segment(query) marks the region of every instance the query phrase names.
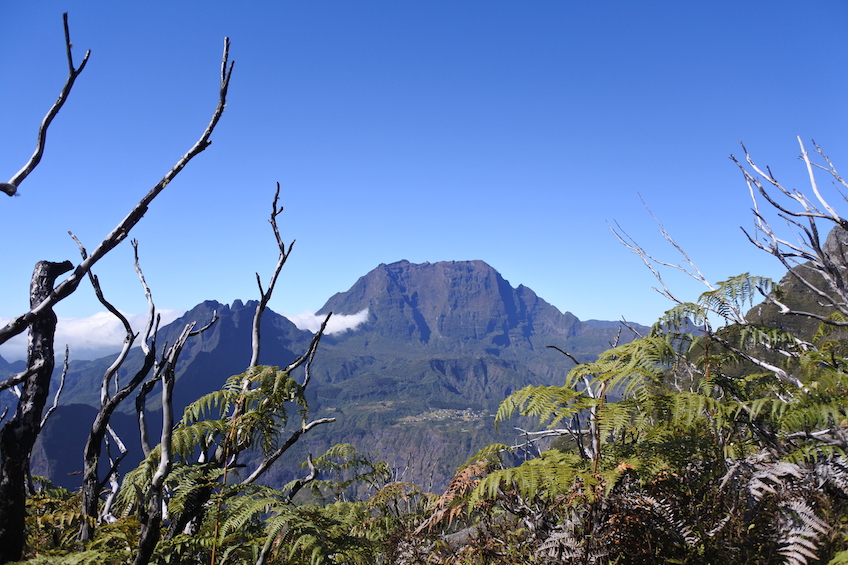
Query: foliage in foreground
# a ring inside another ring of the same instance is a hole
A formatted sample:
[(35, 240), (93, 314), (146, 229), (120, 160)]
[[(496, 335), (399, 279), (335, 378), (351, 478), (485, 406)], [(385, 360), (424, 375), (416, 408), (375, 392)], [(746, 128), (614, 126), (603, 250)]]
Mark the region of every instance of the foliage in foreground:
[[(834, 326), (823, 325), (811, 342), (804, 342), (778, 329), (753, 325), (730, 325), (716, 332), (675, 333), (685, 311), (690, 317), (702, 304), (683, 304), (668, 313), (645, 338), (608, 350), (595, 362), (573, 367), (562, 387), (531, 386), (514, 393), (502, 403), (496, 419), (502, 421), (514, 415), (532, 416), (559, 437), (551, 446), (516, 466), (509, 465), (517, 452), (538, 449), (533, 440), (518, 446), (491, 446), (481, 452), (437, 503), (437, 510), (421, 528), (445, 532), (459, 515), (475, 523), (478, 542), (463, 549), (465, 562), (606, 563), (843, 563), (848, 555), (848, 459), (845, 454), (848, 427), (847, 344)], [(740, 277), (727, 281), (701, 299), (722, 312), (750, 296), (736, 291), (747, 286), (749, 293), (765, 281)], [(786, 357), (778, 372), (766, 372), (757, 360), (779, 349)], [(609, 392), (618, 390), (621, 400), (609, 401)]]

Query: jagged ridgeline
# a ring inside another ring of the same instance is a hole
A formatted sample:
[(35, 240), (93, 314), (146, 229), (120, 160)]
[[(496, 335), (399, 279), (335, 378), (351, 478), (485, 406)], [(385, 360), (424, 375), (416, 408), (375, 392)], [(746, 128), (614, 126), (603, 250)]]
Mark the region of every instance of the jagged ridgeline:
[[(402, 261), (381, 265), (357, 281), (350, 290), (332, 296), (318, 314), (330, 311), (342, 316), (367, 312), (362, 323), (353, 329), (326, 336), (319, 347), (308, 396), (312, 417), (336, 416), (337, 422), (317, 429), (268, 475), (268, 482), (279, 485), (304, 472), (298, 466), (309, 451), (316, 455), (335, 443), (347, 442), (377, 459), (389, 461), (409, 481), (437, 489), (443, 488), (458, 466), (482, 447), (497, 440), (510, 441), (517, 432), (508, 427), (496, 438), (492, 419), (500, 401), (513, 391), (530, 384), (560, 384), (573, 362), (547, 345), (557, 346), (583, 361), (593, 360), (610, 345), (620, 330), (617, 322), (581, 321), (568, 312), (563, 313), (521, 284), (515, 289), (495, 269), (480, 260), (415, 264)], [(204, 325), (216, 309), (221, 317), (212, 329), (188, 341), (180, 360), (174, 395), (179, 410), (195, 399), (222, 386), (228, 376), (243, 372), (250, 359), (250, 332), (255, 303), (237, 301), (230, 306), (207, 300), (162, 330), (159, 342), (170, 341), (191, 320)], [(81, 447), (96, 410), (101, 376), (112, 357), (85, 362), (72, 362), (60, 408), (50, 419), (39, 443), (34, 472), (47, 475), (65, 486), (76, 489), (78, 477), (67, 475), (82, 468)], [(283, 366), (307, 349), (311, 334), (269, 310), (263, 319), (261, 364)], [(126, 471), (141, 457), (130, 401), (113, 424), (136, 457), (123, 464)], [(141, 362), (140, 351), (134, 351), (121, 373), (126, 379)], [(630, 342), (634, 333), (624, 328), (619, 339)]]

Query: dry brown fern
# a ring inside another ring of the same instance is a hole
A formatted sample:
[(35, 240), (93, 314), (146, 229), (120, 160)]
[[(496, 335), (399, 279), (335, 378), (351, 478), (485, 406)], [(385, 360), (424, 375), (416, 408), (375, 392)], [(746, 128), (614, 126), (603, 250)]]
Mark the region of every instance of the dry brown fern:
[(482, 478), (489, 471), (487, 462), (480, 460), (466, 467), (454, 476), (445, 492), (436, 500), (432, 507), (434, 513), (415, 530), (415, 535), (425, 530), (431, 531), (433, 527), (447, 519), (449, 526), (455, 517), (465, 509), (465, 505), (462, 499), (468, 496), (476, 487)]

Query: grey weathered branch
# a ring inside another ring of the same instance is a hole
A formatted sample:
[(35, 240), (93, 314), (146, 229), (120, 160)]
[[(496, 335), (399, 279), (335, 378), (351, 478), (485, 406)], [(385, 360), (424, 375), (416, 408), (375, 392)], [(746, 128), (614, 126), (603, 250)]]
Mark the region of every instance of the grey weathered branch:
[[(132, 244), (134, 249), (136, 269), (148, 303), (148, 313), (145, 334), (140, 345), (145, 357), (145, 363), (149, 359), (151, 364), (155, 361), (156, 337), (161, 319), (156, 313), (151, 291), (138, 264), (137, 241), (133, 239)], [(156, 384), (155, 380), (143, 382), (135, 400), (136, 410), (140, 436), (140, 442), (145, 458), (150, 456), (151, 451), (146, 422), (146, 415), (145, 410), (146, 398)]]
[(6, 183), (0, 183), (0, 190), (10, 196), (16, 195), (21, 182), (32, 172), (39, 163), (43, 155), (46, 139), (47, 131), (52, 121), (64, 104), (68, 97), (76, 79), (86, 65), (91, 51), (87, 51), (79, 67), (75, 67), (72, 55), (72, 44), (70, 38), (68, 22), (68, 14), (64, 12), (63, 17), (66, 51), (68, 62), (69, 74), (65, 84), (58, 98), (43, 120), (39, 129), (36, 148), (33, 154), (23, 168), (19, 171)]
[(141, 517), (141, 533), (139, 537), (138, 550), (133, 565), (144, 565), (149, 562), (160, 536), (160, 527), (162, 522), (164, 483), (173, 466), (173, 453), (172, 438), (174, 421), (173, 408), (173, 389), (176, 377), (176, 364), (188, 338), (201, 333), (211, 327), (218, 317), (216, 312), (211, 322), (199, 330), (193, 331), (196, 322), (187, 324), (176, 341), (168, 350), (156, 368), (156, 378), (162, 381), (161, 401), (162, 405), (162, 430), (160, 438), (160, 460), (147, 491), (147, 506)]
[(547, 346), (547, 348), (555, 349), (564, 355), (568, 357), (571, 361), (575, 363), (575, 365), (579, 365), (580, 363), (573, 355), (560, 348), (556, 346), (550, 345)]
[(309, 470), (309, 474), (304, 478), (296, 481), (290, 490), (287, 496), (288, 500), (293, 500), (296, 494), (307, 484), (315, 480), (319, 475), (319, 471), (314, 464), (311, 453), (307, 457), (307, 463)]
[(27, 369), (9, 378), (4, 381), (0, 382), (0, 391), (2, 391), (20, 384), (26, 380), (30, 376), (39, 371), (43, 365), (43, 360), (40, 360), (35, 364), (28, 366)]
[(642, 203), (657, 225), (660, 233), (663, 237), (682, 257), (688, 267), (660, 260), (650, 254), (631, 237), (627, 234), (619, 224), (615, 222), (616, 227), (608, 226), (614, 235), (622, 245), (638, 256), (649, 269), (660, 284), (663, 290), (656, 288), (654, 289), (668, 299), (678, 304), (683, 302), (676, 298), (666, 284), (656, 266), (669, 268), (680, 271), (691, 278), (703, 284), (710, 290), (715, 290), (709, 281), (701, 272), (682, 247), (672, 238), (663, 225), (642, 199)]
[(60, 376), (60, 382), (54, 397), (53, 402), (49, 409), (44, 414), (41, 420), (40, 427), (43, 429), (50, 415), (55, 411), (58, 406), (58, 402), (65, 385), (69, 364), (69, 347), (66, 345), (62, 372)]
[(734, 346), (731, 343), (710, 331), (710, 337), (732, 352), (762, 369), (772, 373), (780, 380), (786, 383), (791, 384), (799, 388), (803, 388), (803, 383), (798, 379), (783, 369), (771, 363), (769, 363), (750, 354), (742, 349)]
[(145, 458), (148, 458), (152, 452), (149, 439), (149, 435), (146, 420), (146, 400), (147, 396), (153, 389), (157, 383), (156, 379), (143, 382), (135, 399), (137, 418), (140, 434), (140, 444)]
[(301, 365), (306, 361), (304, 381), (301, 385), (305, 389), (311, 378), (310, 370), (319, 342), (332, 315), (332, 312), (327, 314), (318, 331), (313, 337), (306, 353), (295, 360), (284, 369), (285, 372), (289, 373)]
[(269, 221), (271, 225), (279, 250), (279, 257), (268, 286), (267, 290), (263, 290), (259, 274), (255, 273), (260, 295), (260, 299), (253, 319), (252, 336), (252, 354), (249, 368), (259, 365), (260, 345), (260, 335), (261, 319), (273, 292), (278, 277), (293, 248), (294, 240), (289, 244), (287, 249), (280, 235), (276, 219), (283, 210), (283, 206), (278, 206), (280, 187), (279, 181), (276, 185), (276, 190), (272, 204), (272, 209)]
[(335, 422), (336, 418), (321, 418), (303, 425), (301, 429), (294, 431), (282, 446), (269, 456), (264, 459), (251, 475), (242, 481), (242, 484), (251, 484), (263, 474), (264, 474), (271, 465), (300, 439), (300, 437), (318, 425)]
[[(120, 438), (114, 431), (110, 425), (107, 425), (108, 433), (115, 443), (119, 451), (119, 455), (113, 460), (109, 451), (110, 468), (103, 483), (100, 484), (102, 489), (108, 481), (110, 488), (99, 517), (99, 522), (112, 523), (118, 520), (112, 513), (112, 507), (117, 497), (120, 487), (117, 470), (120, 463), (128, 453), (128, 450)], [(107, 441), (107, 450), (110, 447)]]
[[(107, 400), (109, 395), (108, 390), (109, 384), (119, 368), (124, 362), (138, 334), (134, 333), (132, 328), (127, 318), (105, 298), (98, 278), (92, 271), (88, 271), (88, 277), (98, 300), (104, 307), (122, 323), (125, 331), (125, 335), (121, 351), (111, 365), (107, 368), (101, 381), (101, 407)], [(78, 245), (83, 260), (87, 259), (87, 252), (84, 246), (74, 234), (69, 231), (69, 235)], [(136, 268), (138, 268), (137, 242), (133, 240), (133, 245), (135, 253), (135, 260)]]
[[(810, 187), (818, 206), (798, 190), (789, 190), (776, 180), (770, 170), (764, 171), (756, 165), (744, 146), (745, 161), (753, 173), (731, 156), (742, 172), (751, 196), (755, 221), (753, 234), (742, 229), (749, 241), (758, 248), (776, 257), (798, 282), (817, 297), (822, 305), (848, 318), (848, 261), (844, 254), (844, 248), (848, 243), (848, 220), (840, 216), (825, 198), (820, 189), (814, 169), (826, 171), (842, 186), (847, 186), (831, 161), (815, 143), (816, 151), (824, 159), (827, 166), (818, 165), (813, 163), (800, 138), (797, 139), (808, 176)], [(818, 313), (792, 308), (773, 295), (769, 295), (764, 298), (779, 308), (782, 314), (807, 317), (827, 324), (848, 327), (848, 323)], [(795, 235), (797, 244), (778, 236), (769, 221), (760, 210), (757, 200), (758, 195), (777, 211), (778, 215)], [(761, 178), (778, 193), (791, 200), (799, 209), (793, 210), (781, 204), (767, 189)], [(823, 243), (817, 221), (826, 221), (836, 224)], [(822, 281), (813, 280), (809, 274), (817, 275)], [(837, 189), (841, 197), (846, 197)]]
[(98, 261), (127, 237), (131, 229), (141, 220), (152, 202), (192, 159), (208, 147), (212, 143), (209, 139), (225, 108), (228, 89), (233, 66), (231, 61), (228, 67), (229, 40), (225, 37), (218, 104), (211, 119), (202, 135), (192, 148), (178, 160), (174, 166), (139, 202), (130, 212), (101, 242), (90, 255), (77, 266), (69, 277), (53, 289), (51, 293), (27, 312), (10, 320), (7, 325), (0, 329), (0, 344), (21, 333), (43, 312), (49, 309), (75, 291), (82, 279)]

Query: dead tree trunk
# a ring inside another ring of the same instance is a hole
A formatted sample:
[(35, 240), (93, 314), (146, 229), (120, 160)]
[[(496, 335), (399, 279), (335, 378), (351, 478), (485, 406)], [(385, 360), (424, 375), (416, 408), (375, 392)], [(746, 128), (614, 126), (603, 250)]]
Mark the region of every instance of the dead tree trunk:
[(146, 356), (142, 367), (131, 381), (121, 389), (118, 394), (110, 398), (102, 405), (94, 422), (85, 446), (84, 459), (84, 473), (82, 489), (82, 506), (84, 515), (89, 518), (82, 521), (79, 537), (80, 541), (90, 541), (94, 534), (94, 524), (98, 516), (98, 505), (100, 498), (100, 492), (103, 486), (98, 475), (98, 468), (101, 452), (101, 447), (112, 415), (118, 406), (142, 381), (152, 369), (154, 362), (155, 352), (151, 350)]
[[(0, 563), (21, 560), (24, 546), (25, 530), (26, 478), (31, 450), (40, 431), (43, 410), (49, 394), (50, 381), (54, 366), (54, 338), (57, 319), (51, 308), (40, 311), (29, 327), (28, 367), (32, 370), (24, 381), (15, 416), (0, 430)], [(30, 287), (30, 304), (33, 308), (39, 305), (52, 293), (57, 277), (71, 270), (74, 266), (68, 261), (61, 263), (42, 261), (36, 264)]]

